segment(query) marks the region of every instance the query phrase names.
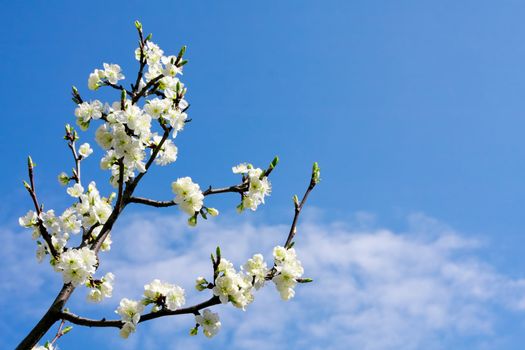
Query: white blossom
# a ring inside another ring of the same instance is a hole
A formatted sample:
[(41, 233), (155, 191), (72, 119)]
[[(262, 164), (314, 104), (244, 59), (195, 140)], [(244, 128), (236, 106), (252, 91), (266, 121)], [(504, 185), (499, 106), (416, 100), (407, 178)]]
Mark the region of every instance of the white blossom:
[(24, 216), (19, 218), (19, 225), (23, 227), (29, 228), (34, 226), (37, 225), (38, 221), (38, 217), (36, 213), (34, 211), (30, 210), (25, 214), (27, 215)]
[(67, 208), (60, 217), (60, 219), (63, 231), (69, 233), (78, 234), (81, 229), (81, 218), (74, 208)]
[(195, 320), (197, 324), (198, 324), (202, 327), (204, 335), (208, 337), (212, 337), (217, 334), (221, 326), (221, 321), (220, 323), (219, 315), (210, 311), (209, 309), (205, 309), (201, 314), (195, 316)]
[[(163, 166), (172, 163), (177, 160), (177, 146), (175, 146), (171, 140), (165, 140), (155, 160), (155, 164), (157, 164)], [(155, 144), (161, 140), (157, 140), (153, 139), (155, 140)]]
[(55, 267), (56, 270), (62, 273), (64, 283), (71, 283), (75, 286), (86, 283), (87, 281), (96, 270), (97, 258), (94, 252), (87, 247), (84, 247), (80, 249), (70, 249), (62, 253)]
[(168, 99), (164, 99), (154, 98), (154, 99), (147, 101), (144, 107), (144, 111), (153, 118), (157, 119), (167, 112), (172, 102)]
[(72, 197), (77, 198), (81, 196), (83, 194), (84, 190), (83, 186), (81, 184), (77, 183), (74, 184), (74, 185), (68, 188), (67, 188), (66, 192)]
[(49, 210), (41, 213), (41, 217), (43, 226), (45, 227), (47, 231), (53, 235), (54, 234), (59, 234), (61, 231), (61, 224), (59, 220), (55, 215), (54, 210)]
[(125, 298), (123, 298), (120, 302), (119, 306), (115, 312), (120, 316), (123, 322), (129, 322), (136, 325), (140, 319), (140, 315), (144, 310), (144, 305), (140, 301), (136, 301)]
[(84, 123), (88, 123), (92, 119), (99, 119), (102, 117), (103, 109), (103, 104), (97, 100), (87, 102), (83, 102), (77, 106), (74, 113), (77, 118), (77, 122)]
[(121, 80), (125, 78), (125, 76), (121, 73), (121, 69), (119, 65), (115, 64), (109, 64), (105, 63), (103, 64), (104, 68), (104, 75), (107, 80), (112, 84), (117, 84), (119, 80)]
[(184, 305), (185, 301), (185, 290), (175, 284), (165, 283), (155, 278), (150, 284), (145, 285), (144, 298), (144, 304), (155, 304), (154, 308), (156, 309), (164, 305), (167, 309), (173, 311), (178, 309)]
[(250, 259), (249, 259), (243, 267), (244, 272), (253, 278), (253, 283), (255, 288), (258, 289), (264, 285), (266, 275), (268, 274), (269, 270), (265, 261), (261, 254), (256, 254)]
[(243, 194), (242, 201), (238, 208), (239, 212), (245, 209), (250, 209), (254, 212), (260, 204), (264, 204), (265, 197), (269, 195), (271, 191), (271, 185), (267, 176), (264, 175), (264, 170), (259, 168), (255, 168), (250, 164), (246, 163), (242, 163), (232, 167), (232, 172), (238, 174), (243, 174), (248, 179), (249, 183), (248, 191)]
[(89, 143), (83, 143), (79, 148), (79, 153), (83, 158), (87, 158), (93, 151)]
[[(151, 41), (147, 41), (145, 46), (144, 49), (144, 55), (148, 65), (152, 66), (156, 66), (160, 61), (162, 57), (164, 52), (163, 51), (160, 47)], [(138, 61), (140, 58), (140, 48), (137, 48), (135, 52), (135, 56)]]
[(287, 300), (294, 297), (295, 293), (294, 288), (297, 283), (297, 279), (303, 275), (304, 271), (301, 262), (297, 259), (295, 250), (293, 248), (287, 249), (281, 246), (276, 246), (273, 251), (275, 267), (278, 272), (278, 274), (274, 276), (272, 280), (275, 284), (277, 289), (279, 292), (282, 299)]
[(232, 167), (232, 172), (235, 174), (244, 174), (248, 172), (248, 169), (250, 169), (254, 167), (250, 164), (246, 163), (241, 163), (236, 166)]
[(203, 201), (204, 197), (202, 193), (198, 184), (192, 182), (192, 179), (189, 177), (184, 177), (178, 179), (172, 183), (172, 190), (176, 195), (174, 202), (178, 204), (179, 208), (185, 212), (189, 215), (193, 215), (201, 209), (203, 205)]
[(178, 67), (175, 63), (176, 63), (177, 57), (175, 56), (162, 56), (161, 61), (164, 65), (164, 70), (163, 68), (162, 73), (166, 76), (174, 76), (178, 74), (182, 74), (182, 67)]
[(253, 301), (252, 286), (251, 281), (252, 277), (244, 274), (237, 273), (232, 264), (226, 259), (222, 258), (217, 269), (220, 274), (217, 278), (213, 290), (213, 294), (219, 297), (221, 303), (226, 303), (231, 302), (234, 306), (245, 310), (246, 306)]
[(119, 333), (122, 338), (127, 339), (132, 332), (133, 334), (136, 330), (136, 324), (135, 324), (131, 322), (125, 322), (121, 329)]
[(90, 281), (86, 283), (86, 286), (90, 287), (91, 289), (87, 297), (88, 300), (94, 302), (101, 302), (104, 298), (108, 298), (112, 296), (114, 276), (110, 271), (103, 277), (97, 281)]
[(95, 68), (94, 72), (89, 75), (88, 82), (88, 88), (91, 90), (96, 90), (100, 87), (101, 83), (101, 78), (104, 77), (104, 71), (96, 69)]
[(112, 133), (109, 131), (109, 127), (108, 124), (102, 124), (96, 131), (95, 137), (96, 141), (102, 148), (106, 150), (110, 149), (112, 143), (113, 137)]

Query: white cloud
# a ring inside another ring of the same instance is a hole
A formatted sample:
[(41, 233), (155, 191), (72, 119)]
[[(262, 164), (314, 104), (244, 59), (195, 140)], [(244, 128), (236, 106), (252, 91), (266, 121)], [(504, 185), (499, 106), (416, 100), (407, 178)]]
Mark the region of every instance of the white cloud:
[[(374, 217), (360, 212), (355, 218), (358, 224), (305, 222), (299, 228), (296, 247), (308, 277), (314, 278), (314, 283), (297, 286), (297, 297), (289, 302), (281, 302), (272, 284), (257, 293), (255, 302), (244, 312), (229, 306), (217, 306), (224, 327), (216, 338), (209, 340), (202, 337), (188, 337), (187, 333), (193, 324), (192, 316), (178, 317), (153, 321), (141, 326), (131, 342), (118, 339), (116, 330), (104, 338), (119, 348), (132, 349), (178, 348), (197, 349), (209, 348), (249, 349), (441, 349), (466, 339), (478, 339), (474, 346), (480, 348), (484, 342), (497, 340), (495, 328), (502, 313), (521, 312), (525, 307), (525, 281), (508, 278), (480, 258), (483, 247), (479, 242), (466, 238), (439, 222), (420, 214), (409, 216), (409, 228), (406, 233), (396, 233), (386, 229), (374, 228)], [(238, 266), (255, 253), (261, 252), (270, 260), (273, 245), (284, 243), (288, 227), (211, 220), (193, 229), (188, 228), (183, 217), (175, 216), (129, 216), (126, 224), (116, 229), (113, 235), (113, 250), (102, 257), (103, 271), (114, 271), (117, 276), (115, 298), (102, 305), (105, 313), (101, 315), (99, 307), (83, 304), (84, 292), (73, 301), (72, 306), (77, 312), (112, 317), (112, 312), (120, 297), (140, 298), (144, 284), (156, 277), (179, 284), (187, 289), (190, 303), (207, 297), (191, 290), (196, 276), (210, 276), (209, 254), (220, 244), (224, 255)]]

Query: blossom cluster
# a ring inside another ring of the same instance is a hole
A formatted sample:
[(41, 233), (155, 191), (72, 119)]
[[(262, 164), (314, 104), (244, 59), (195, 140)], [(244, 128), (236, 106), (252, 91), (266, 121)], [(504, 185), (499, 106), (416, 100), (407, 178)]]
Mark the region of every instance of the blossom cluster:
[(23, 227), (32, 229), (33, 231), (32, 237), (37, 241), (37, 259), (40, 263), (44, 259), (45, 255), (50, 253), (46, 242), (38, 240), (41, 236), (41, 231), (42, 227), (48, 232), (51, 237), (51, 242), (56, 251), (62, 252), (70, 237), (70, 234), (76, 234), (80, 232), (81, 228), (81, 218), (77, 211), (73, 208), (67, 208), (60, 216), (56, 216), (54, 209), (43, 212), (39, 215), (30, 209), (25, 216), (19, 218), (19, 224)]
[(140, 314), (144, 309), (144, 305), (142, 302), (123, 298), (120, 302), (119, 306), (115, 312), (120, 316), (124, 324), (120, 331), (120, 335), (124, 338), (128, 338), (131, 333), (135, 332), (138, 323), (140, 319)]
[(242, 202), (237, 208), (239, 212), (243, 211), (245, 209), (250, 209), (254, 212), (260, 204), (264, 204), (264, 198), (270, 194), (271, 190), (271, 184), (263, 169), (259, 168), (254, 168), (252, 164), (242, 163), (231, 168), (234, 174), (243, 174), (243, 178), (247, 180), (249, 184), (248, 191), (243, 193)]
[(71, 196), (79, 199), (78, 203), (74, 205), (75, 210), (81, 215), (82, 221), (82, 226), (86, 227), (90, 227), (93, 225), (97, 225), (104, 224), (112, 213), (111, 196), (109, 198), (101, 197), (95, 182), (91, 182), (88, 186), (87, 192), (84, 193), (84, 189), (81, 185), (76, 184), (72, 187), (68, 188), (68, 192)]
[(55, 270), (62, 273), (64, 283), (70, 283), (74, 286), (81, 284), (85, 284), (96, 270), (96, 266), (98, 262), (97, 258), (93, 250), (86, 247), (79, 249), (69, 249), (61, 254), (58, 261), (55, 265)]
[(145, 285), (143, 298), (139, 301), (135, 301), (125, 298), (121, 300), (120, 305), (115, 312), (120, 315), (124, 324), (121, 329), (120, 334), (123, 338), (127, 338), (131, 333), (135, 332), (138, 323), (140, 319), (140, 315), (149, 304), (153, 305), (151, 312), (157, 312), (163, 309), (174, 311), (181, 308), (185, 303), (185, 290), (179, 286), (155, 279), (150, 283)]
[(103, 277), (99, 280), (94, 280), (92, 279), (86, 282), (86, 287), (90, 288), (90, 291), (87, 297), (88, 300), (94, 302), (101, 302), (104, 298), (108, 298), (112, 296), (113, 288), (114, 275), (110, 272)]
[(304, 271), (301, 263), (297, 258), (296, 253), (294, 248), (287, 249), (281, 246), (278, 246), (274, 248), (273, 252), (275, 268), (278, 274), (273, 277), (272, 281), (273, 281), (283, 300), (288, 300), (294, 297), (295, 293), (294, 287), (296, 286), (297, 280), (303, 275)]
[(209, 309), (205, 309), (202, 314), (195, 315), (195, 320), (197, 324), (203, 328), (204, 335), (208, 337), (212, 337), (217, 334), (221, 326), (221, 321), (220, 323), (219, 315), (210, 311)]
[[(178, 150), (173, 141), (162, 136), (152, 130), (152, 124), (155, 120), (164, 130), (169, 130), (174, 138), (184, 126), (187, 119), (186, 111), (188, 104), (184, 97), (187, 90), (177, 76), (182, 73), (182, 67), (181, 56), (164, 56), (164, 52), (154, 43), (148, 40), (142, 50), (138, 47), (136, 56), (138, 60), (144, 59), (147, 64), (147, 70), (136, 86), (130, 100), (123, 88), (117, 87), (118, 82), (125, 78), (119, 65), (104, 63), (104, 69), (97, 69), (89, 76), (88, 87), (93, 90), (105, 85), (122, 89), (123, 95), (120, 101), (116, 101), (111, 104), (103, 104), (97, 100), (80, 103), (75, 111), (78, 126), (86, 130), (92, 120), (102, 119), (104, 123), (97, 128), (96, 135), (96, 141), (106, 152), (101, 161), (101, 169), (110, 169), (112, 174), (110, 182), (117, 187), (122, 167), (122, 174), (124, 182), (136, 176), (137, 172), (142, 173), (146, 171), (146, 163), (147, 149), (153, 150), (158, 148), (155, 158), (155, 163), (162, 166), (169, 164), (176, 161)], [(162, 96), (146, 100), (142, 107), (137, 104), (137, 96), (146, 97), (151, 94)]]
[(184, 177), (178, 179), (172, 183), (172, 191), (176, 196), (174, 201), (179, 207), (183, 211), (189, 215), (193, 216), (195, 213), (200, 211), (203, 205), (203, 201), (204, 197), (202, 192), (198, 184), (194, 183), (190, 177)]
[[(70, 234), (78, 234), (83, 229), (88, 229), (95, 225), (97, 226), (91, 230), (92, 239), (95, 239), (112, 212), (111, 202), (112, 198), (101, 197), (94, 181), (88, 185), (87, 193), (81, 183), (76, 183), (72, 186), (67, 188), (66, 192), (72, 197), (78, 199), (78, 202), (69, 207), (59, 216), (56, 215), (54, 210), (47, 210), (38, 215), (34, 211), (30, 210), (25, 216), (19, 218), (19, 224), (26, 228), (31, 228), (33, 231), (33, 239), (37, 240), (37, 259), (41, 262), (46, 255), (50, 253), (47, 243), (38, 240), (41, 235), (41, 229), (42, 227), (49, 233), (53, 247), (59, 254), (63, 252), (70, 238)], [(107, 239), (102, 246), (102, 250), (110, 250), (111, 239)]]
[(252, 282), (252, 277), (248, 274), (236, 271), (231, 262), (221, 257), (217, 270), (219, 274), (215, 281), (215, 284), (213, 288), (213, 294), (219, 297), (221, 303), (225, 304), (229, 302), (236, 307), (245, 310), (248, 304), (250, 304), (254, 299), (252, 291), (253, 287)]
[(174, 311), (182, 307), (185, 303), (185, 291), (181, 287), (155, 279), (149, 284), (145, 285), (144, 297), (142, 301), (145, 305), (153, 304), (152, 312), (154, 312), (164, 308)]

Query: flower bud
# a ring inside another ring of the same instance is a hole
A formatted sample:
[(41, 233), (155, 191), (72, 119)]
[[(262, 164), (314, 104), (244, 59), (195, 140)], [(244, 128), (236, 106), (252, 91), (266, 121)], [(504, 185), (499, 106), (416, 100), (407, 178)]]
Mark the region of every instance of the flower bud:
[(320, 181), (320, 169), (317, 162), (314, 162), (312, 170), (312, 181), (314, 184), (318, 184)]
[(70, 177), (64, 172), (63, 172), (58, 175), (58, 182), (63, 186), (69, 185), (68, 184), (70, 180)]
[(208, 281), (203, 277), (199, 277), (196, 279), (196, 283), (195, 288), (199, 291), (203, 291), (203, 290), (207, 289)]
[(219, 211), (217, 209), (213, 208), (206, 208), (206, 209), (208, 213), (209, 214), (214, 217), (219, 215)]
[(193, 216), (191, 216), (188, 220), (188, 225), (192, 227), (195, 227), (197, 224), (197, 216), (195, 215)]

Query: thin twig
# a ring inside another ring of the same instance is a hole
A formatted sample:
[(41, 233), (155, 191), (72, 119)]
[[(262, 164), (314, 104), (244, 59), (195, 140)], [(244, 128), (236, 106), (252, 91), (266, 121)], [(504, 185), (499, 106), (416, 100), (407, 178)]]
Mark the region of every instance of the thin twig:
[(146, 92), (161, 79), (165, 76), (162, 74), (160, 74), (160, 75), (154, 78), (147, 83), (137, 94), (133, 95), (132, 100), (132, 104), (134, 104), (142, 97), (143, 97)]
[(103, 84), (106, 86), (108, 86), (120, 91), (127, 91), (125, 92), (129, 95), (132, 95), (132, 92), (126, 89), (121, 85), (114, 84), (108, 81), (104, 81)]
[(31, 197), (38, 217), (38, 226), (40, 234), (46, 243), (48, 247), (50, 253), (56, 260), (59, 256), (59, 255), (52, 243), (52, 239), (51, 236), (45, 227), (41, 218), (42, 210), (37, 198), (34, 179), (34, 168), (33, 163), (31, 158), (29, 156), (28, 161), (28, 173), (30, 184), (29, 186), (25, 186)]
[(297, 225), (300, 213), (310, 193), (316, 185), (316, 182), (313, 175), (310, 183), (302, 199), (299, 203), (295, 202), (294, 204), (295, 208), (293, 221), (286, 241), (284, 247), (286, 248), (290, 248), (294, 237), (296, 233), (297, 229)]
[(51, 345), (54, 345), (57, 340), (63, 335), (62, 333), (62, 329), (65, 323), (65, 320), (62, 320), (59, 326), (59, 328), (55, 336), (51, 342)]
[(77, 153), (74, 138), (68, 142), (68, 146), (72, 152), (73, 157), (75, 162), (75, 176), (74, 180), (80, 185), (81, 185), (81, 173), (80, 160), (81, 160)]

